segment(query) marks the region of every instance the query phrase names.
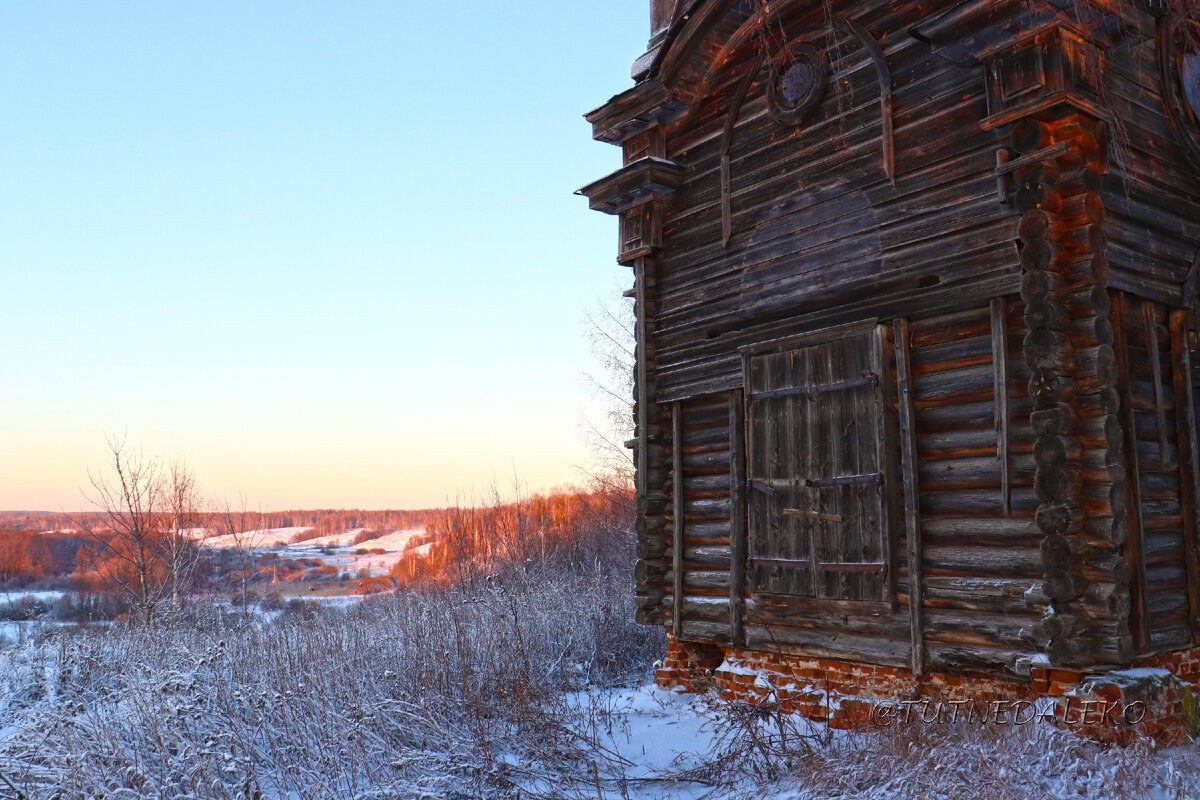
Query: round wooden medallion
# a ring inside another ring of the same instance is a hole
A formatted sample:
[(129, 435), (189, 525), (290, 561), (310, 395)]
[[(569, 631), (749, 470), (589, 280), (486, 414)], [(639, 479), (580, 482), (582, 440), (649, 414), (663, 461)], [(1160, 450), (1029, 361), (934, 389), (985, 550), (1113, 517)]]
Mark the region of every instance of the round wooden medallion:
[(828, 77), (828, 65), (820, 52), (808, 45), (794, 44), (785, 55), (773, 65), (768, 86), (768, 103), (771, 116), (778, 123), (792, 126), (800, 124), (818, 105), (824, 93)]
[(1158, 42), (1163, 98), (1169, 122), (1196, 167), (1200, 171), (1200, 23), (1193, 20), (1165, 19), (1160, 23)]
[(1189, 108), (1192, 114), (1193, 123), (1200, 125), (1200, 41), (1196, 42), (1193, 49), (1186, 48), (1186, 43), (1190, 40), (1195, 41), (1194, 37), (1200, 37), (1200, 25), (1192, 21), (1189, 25), (1193, 36), (1188, 36), (1185, 42), (1185, 47), (1181, 52), (1179, 63), (1179, 72), (1182, 89)]

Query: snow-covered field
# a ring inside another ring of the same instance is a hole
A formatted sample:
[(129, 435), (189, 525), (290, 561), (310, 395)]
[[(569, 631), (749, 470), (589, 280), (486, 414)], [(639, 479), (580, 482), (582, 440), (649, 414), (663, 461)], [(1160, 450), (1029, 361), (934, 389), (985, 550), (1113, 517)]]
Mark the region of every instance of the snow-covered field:
[(259, 530), (240, 534), (204, 538), (205, 545), (216, 548), (248, 547), (260, 551), (270, 551), (283, 558), (319, 558), (326, 564), (356, 575), (366, 572), (373, 576), (387, 574), (396, 562), (411, 551), (423, 556), (429, 552), (430, 544), (413, 546), (413, 540), (425, 534), (423, 529), (395, 530), (379, 538), (355, 544), (354, 539), (363, 532), (362, 528), (306, 540), (295, 544), (290, 543), (294, 537), (312, 529), (304, 527), (291, 527)]
[(199, 535), (207, 545), (214, 547), (236, 547), (242, 545), (265, 547), (276, 545), (285, 545), (295, 536), (312, 529), (306, 526), (298, 526), (248, 531), (236, 534), (217, 536), (207, 536), (203, 531)]
[(202, 607), (186, 625), (148, 629), (124, 626), (45, 628), (0, 645), (0, 797), (207, 800), (381, 800), (388, 798), (611, 800), (1029, 800), (1179, 800), (1198, 797), (1200, 752), (1195, 745), (1157, 751), (1146, 744), (1106, 749), (1047, 724), (1019, 727), (930, 725), (846, 733), (794, 716), (658, 689), (648, 683), (654, 657), (663, 651), (662, 630), (634, 625), (625, 580), (593, 574), (549, 574), (461, 590), (397, 593), (304, 617), (250, 618)]
[(65, 594), (61, 591), (50, 590), (40, 591), (29, 591), (15, 590), (10, 592), (0, 592), (0, 605), (18, 605), (25, 601), (25, 598), (31, 598), (35, 602), (53, 603)]

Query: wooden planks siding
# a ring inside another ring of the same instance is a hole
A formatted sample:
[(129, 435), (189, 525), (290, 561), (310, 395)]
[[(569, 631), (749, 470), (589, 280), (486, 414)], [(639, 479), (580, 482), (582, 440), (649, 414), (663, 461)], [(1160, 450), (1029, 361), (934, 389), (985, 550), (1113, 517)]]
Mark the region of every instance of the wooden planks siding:
[(749, 572), (751, 592), (874, 602), (887, 601), (890, 518), (885, 493), (899, 487), (884, 486), (885, 458), (886, 437), (882, 352), (876, 341), (880, 332), (874, 326), (839, 338), (750, 356), (747, 360), (749, 513), (750, 521)]
[[(1013, 669), (1017, 660), (1038, 651), (1039, 621), (1048, 604), (1042, 590), (1041, 534), (1033, 520), (1038, 502), (1033, 490), (1035, 436), (1030, 421), (1031, 402), (1026, 388), (1031, 374), (1021, 350), (1025, 334), (1024, 305), (1013, 296), (1004, 303), (912, 321), (910, 329), (920, 502), (920, 530), (924, 573), (923, 624), (929, 664), (952, 668), (1000, 666)], [(1002, 384), (994, 374), (998, 363), (1008, 368)], [(1008, 413), (996, 391), (1003, 384)]]
[(1180, 301), (1180, 289), (1200, 245), (1195, 222), (1200, 216), (1200, 184), (1196, 177), (1196, 170), (1164, 115), (1162, 85), (1158, 72), (1155, 31), (1152, 24), (1144, 24), (1124, 45), (1105, 54), (1106, 100), (1112, 105), (1111, 155), (1103, 186), (1103, 224), (1112, 286), (1142, 297), (1177, 305)]
[(1125, 414), (1127, 440), (1132, 445), (1129, 471), (1136, 488), (1136, 535), (1130, 536), (1131, 560), (1135, 573), (1133, 602), (1140, 612), (1135, 616), (1143, 630), (1144, 650), (1153, 652), (1187, 646), (1192, 640), (1192, 613), (1189, 593), (1188, 556), (1196, 533), (1185, 528), (1184, 488), (1190, 497), (1192, 479), (1189, 468), (1180, 462), (1180, 437), (1190, 435), (1179, 429), (1176, 405), (1176, 370), (1168, 312), (1163, 305), (1122, 293), (1113, 304), (1114, 326), (1121, 327), (1127, 396), (1130, 407)]
[[(987, 111), (982, 67), (955, 68), (905, 37), (886, 37), (894, 84), (895, 157), (901, 177), (894, 188), (883, 169), (878, 78), (872, 59), (852, 35), (826, 29), (820, 12), (788, 22), (788, 39), (817, 40), (833, 61), (830, 88), (817, 117), (796, 130), (779, 126), (768, 115), (764, 71), (752, 85), (729, 136), (731, 241), (723, 245), (721, 213), (721, 156), (728, 113), (737, 100), (738, 85), (761, 59), (757, 43), (749, 42), (713, 74), (708, 96), (667, 132), (668, 156), (689, 169), (665, 212), (661, 315), (658, 320), (659, 390), (663, 400), (685, 397), (740, 385), (739, 346), (865, 317), (915, 313), (983, 292), (986, 297), (1016, 291), (1019, 279), (1014, 213), (998, 201), (994, 177), (996, 141), (977, 124)], [(902, 12), (863, 17), (875, 36), (900, 29), (906, 13), (915, 23), (925, 12), (908, 4)]]
[[(672, 561), (673, 589), (666, 601), (667, 614), (681, 637), (693, 641), (712, 641), (726, 643), (731, 641), (730, 608), (731, 555), (730, 526), (731, 513), (730, 394), (722, 393), (675, 403), (678, 412), (677, 438), (673, 436), (671, 448), (672, 468), (669, 482), (671, 499), (666, 530), (673, 554)], [(676, 615), (676, 608), (682, 608), (682, 615)]]

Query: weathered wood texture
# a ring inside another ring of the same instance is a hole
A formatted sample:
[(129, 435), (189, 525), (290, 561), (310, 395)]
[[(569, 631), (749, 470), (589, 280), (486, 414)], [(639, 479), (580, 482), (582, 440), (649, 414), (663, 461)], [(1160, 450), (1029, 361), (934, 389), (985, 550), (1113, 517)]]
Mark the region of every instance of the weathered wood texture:
[[(1085, 114), (1056, 110), (1021, 119), (1010, 129), (1010, 151), (1021, 166), (1011, 174), (1017, 187), (1013, 203), (1023, 213), (1019, 225), (1027, 335), (1022, 346), (1032, 374), (1028, 389), (1034, 402), (1036, 523), (1040, 530), (1045, 592), (1050, 599), (1050, 611), (1044, 622), (1051, 662), (1066, 665), (1124, 663), (1133, 657), (1136, 641), (1130, 634), (1130, 606), (1127, 596), (1129, 566), (1123, 555), (1129, 520), (1120, 415), (1120, 382), (1106, 290), (1110, 277), (1098, 208), (1103, 208), (1095, 179), (1107, 169), (1103, 124)], [(1097, 599), (1097, 587), (1114, 587)]]
[(666, 514), (669, 498), (665, 489), (669, 475), (670, 422), (666, 406), (657, 402), (655, 387), (655, 364), (654, 319), (657, 313), (656, 288), (657, 262), (651, 258), (639, 258), (633, 264), (635, 280), (634, 290), (636, 323), (636, 364), (634, 386), (635, 447), (633, 457), (636, 474), (636, 526), (638, 561), (635, 573), (635, 599), (638, 621), (647, 624), (662, 624), (665, 620), (664, 609), (671, 558), (666, 532)]
[[(970, 296), (989, 296), (1016, 291), (1019, 279), (1014, 213), (996, 201), (994, 177), (996, 138), (977, 123), (987, 113), (982, 68), (954, 69), (909, 37), (890, 35), (921, 18), (917, 6), (903, 3), (901, 13), (866, 8), (856, 22), (883, 42), (893, 78), (894, 158), (904, 175), (894, 188), (883, 165), (880, 90), (876, 64), (858, 40), (839, 25), (828, 28), (820, 7), (782, 22), (787, 39), (815, 43), (832, 62), (828, 91), (816, 116), (798, 129), (782, 128), (769, 115), (760, 43), (750, 38), (709, 76), (708, 92), (685, 117), (667, 127), (667, 156), (688, 168), (666, 211), (663, 239), (662, 314), (658, 321), (659, 389), (663, 400), (740, 386), (739, 346), (874, 314), (910, 313)], [(722, 245), (721, 153), (728, 149), (729, 244)], [(743, 102), (739, 96), (747, 73), (759, 71)]]
[[(675, 403), (679, 411), (677, 430), (680, 438), (672, 440), (671, 451), (673, 467), (666, 488), (671, 497), (670, 510), (663, 518), (665, 535), (680, 560), (672, 563), (673, 587), (664, 601), (665, 610), (681, 637), (689, 640), (728, 643), (732, 641), (731, 606), (731, 524), (732, 514), (730, 394), (722, 393)], [(682, 489), (682, 496), (676, 495), (676, 487)], [(678, 606), (684, 610), (682, 614), (675, 613)]]
[[(1043, 636), (1039, 622), (1047, 607), (1039, 548), (1042, 536), (1033, 519), (1037, 504), (1034, 488), (1034, 434), (1029, 417), (1033, 404), (1025, 390), (1031, 376), (1021, 345), (1026, 335), (1023, 303), (1014, 296), (1003, 304), (1004, 316), (998, 317), (990, 306), (915, 320), (909, 326), (919, 497), (920, 540), (924, 578), (923, 627), (931, 668), (962, 667), (961, 645), (975, 646), (975, 665), (1012, 668), (1012, 655), (1037, 653)], [(1007, 366), (1006, 397), (996, 394), (995, 364)]]
[[(622, 262), (634, 266), (637, 313), (638, 619), (674, 625), (680, 638), (934, 670), (1012, 672), (1037, 651), (1066, 667), (1127, 663), (1138, 653), (1183, 647), (1200, 639), (1200, 565), (1198, 549), (1200, 346), (1194, 294), (1200, 279), (1200, 127), (1160, 75), (1165, 28), (1144, 4), (1082, 0), (1058, 18), (1052, 4), (997, 0), (931, 8), (929, 3), (865, 0), (843, 3), (714, 1), (657, 6), (661, 35), (635, 70), (646, 81), (589, 115), (602, 139), (623, 142), (626, 164), (653, 157), (677, 165), (663, 195), (622, 222)], [(779, 55), (800, 41), (829, 67), (823, 94), (800, 125), (779, 123)], [(803, 337), (855, 323), (881, 332), (869, 353), (848, 333), (805, 344)]]
[[(1159, 304), (1122, 294), (1113, 305), (1113, 326), (1120, 325), (1125, 385), (1130, 406), (1125, 417), (1130, 454), (1129, 471), (1137, 482), (1136, 526), (1140, 535), (1132, 538), (1131, 562), (1142, 565), (1133, 582), (1139, 593), (1140, 621), (1145, 650), (1158, 651), (1187, 646), (1192, 640), (1191, 622), (1194, 617), (1187, 566), (1194, 560), (1194, 507), (1185, 507), (1185, 498), (1191, 501), (1192, 481), (1190, 465), (1182, 463), (1180, 441), (1190, 434), (1179, 428), (1176, 404), (1177, 390), (1184, 387), (1177, 379), (1168, 311)], [(1183, 453), (1191, 449), (1185, 442)]]
[(1111, 285), (1143, 298), (1179, 305), (1180, 290), (1200, 243), (1196, 222), (1200, 217), (1200, 183), (1196, 179), (1197, 167), (1187, 158), (1182, 131), (1175, 128), (1164, 114), (1164, 83), (1159, 72), (1157, 20), (1147, 14), (1130, 17), (1139, 27), (1121, 40), (1121, 46), (1107, 49), (1104, 63), (1105, 99), (1111, 108), (1111, 160), (1108, 174), (1103, 178), (1102, 228), (1107, 242), (1107, 259), (1112, 271)]
[(876, 332), (872, 327), (835, 340), (814, 344), (802, 343), (749, 356), (747, 364), (749, 517), (749, 586), (755, 593), (883, 602), (888, 599), (887, 536), (890, 524), (884, 486), (885, 433), (881, 351), (875, 346)]

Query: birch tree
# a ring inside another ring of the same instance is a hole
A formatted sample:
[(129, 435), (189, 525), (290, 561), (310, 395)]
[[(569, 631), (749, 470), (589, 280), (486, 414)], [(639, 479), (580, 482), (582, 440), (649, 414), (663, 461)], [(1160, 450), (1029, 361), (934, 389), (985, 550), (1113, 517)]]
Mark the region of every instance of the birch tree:
[(181, 460), (165, 468), (158, 458), (148, 458), (116, 437), (108, 438), (109, 459), (98, 473), (89, 472), (90, 491), (84, 491), (87, 498), (100, 512), (100, 522), (85, 518), (77, 525), (96, 546), (93, 567), (106, 587), (129, 603), (144, 623), (151, 623), (165, 600), (178, 609), (192, 585), (200, 555), (199, 543), (192, 537), (198, 518), (199, 498), (193, 473)]

